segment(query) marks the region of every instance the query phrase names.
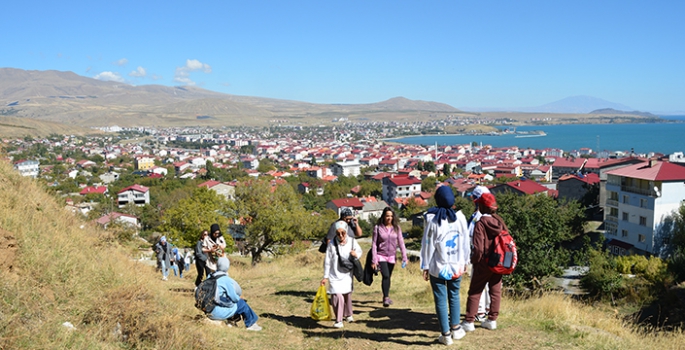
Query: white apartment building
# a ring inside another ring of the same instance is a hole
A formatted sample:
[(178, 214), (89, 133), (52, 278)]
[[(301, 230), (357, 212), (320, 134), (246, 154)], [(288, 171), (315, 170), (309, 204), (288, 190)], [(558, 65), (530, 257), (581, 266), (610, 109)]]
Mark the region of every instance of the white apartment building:
[(604, 220), (609, 248), (612, 253), (618, 255), (627, 255), (631, 253), (659, 255), (659, 250), (664, 237), (657, 237), (657, 233), (662, 234), (665, 220), (685, 202), (685, 166), (678, 165), (673, 163), (654, 160), (648, 161), (623, 167), (606, 172), (607, 178), (606, 186), (605, 215)]
[(22, 160), (14, 163), (14, 169), (18, 171), (22, 176), (29, 176), (35, 178), (37, 178), (40, 172), (39, 165), (39, 161), (35, 160)]
[(358, 176), (360, 173), (361, 165), (357, 159), (353, 161), (341, 162), (337, 162), (331, 165), (331, 170), (334, 176)]

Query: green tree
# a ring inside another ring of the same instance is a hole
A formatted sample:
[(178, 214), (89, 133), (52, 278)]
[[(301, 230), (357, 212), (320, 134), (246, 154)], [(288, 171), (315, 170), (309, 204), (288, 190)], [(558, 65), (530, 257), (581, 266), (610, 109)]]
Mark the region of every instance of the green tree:
[(421, 187), (422, 191), (432, 193), (435, 191), (437, 178), (433, 177), (427, 177), (422, 180)]
[(326, 224), (320, 215), (313, 215), (305, 210), (292, 186), (286, 185), (278, 186), (273, 189), (268, 182), (261, 180), (255, 180), (239, 184), (236, 188), (236, 201), (239, 213), (247, 223), (245, 228), (246, 240), (246, 249), (251, 253), (253, 265), (260, 262), (263, 254), (268, 253), (276, 255), (281, 254), (285, 251), (284, 247), (288, 247), (296, 241), (313, 238), (326, 229)]
[(429, 161), (424, 164), (424, 169), (425, 171), (434, 172), (436, 171), (436, 167), (434, 162), (433, 161)]
[(497, 196), (498, 212), (505, 221), (517, 244), (519, 263), (514, 273), (505, 279), (505, 283), (519, 287), (537, 288), (544, 287), (546, 278), (561, 273), (561, 267), (567, 266), (570, 260), (570, 254), (568, 250), (562, 247), (562, 243), (584, 234), (583, 229), (585, 221), (584, 211), (577, 202), (573, 202), (560, 204), (550, 197), (545, 195), (531, 195), (521, 196), (508, 192)]
[[(158, 228), (169, 237), (173, 238), (178, 246), (189, 246), (194, 245), (201, 231), (207, 229), (214, 223), (219, 224), (225, 230), (229, 223), (229, 219), (236, 218), (236, 213), (233, 202), (227, 200), (215, 192), (204, 187), (199, 187), (194, 190), (192, 196), (179, 200), (176, 204), (165, 211), (162, 217), (162, 223)], [(232, 239), (229, 235), (224, 235), (227, 243), (227, 247), (226, 251), (231, 252), (234, 248), (234, 243)]]
[(259, 162), (257, 169), (260, 173), (266, 173), (270, 171), (275, 169), (275, 167), (273, 163), (270, 159), (266, 158), (262, 158)]
[(361, 196), (368, 196), (381, 197), (382, 195), (382, 185), (380, 182), (376, 181), (370, 181), (366, 180), (361, 182), (361, 188), (359, 194)]
[(448, 163), (444, 163), (442, 171), (444, 176), (450, 176), (451, 174), (451, 165)]
[(676, 277), (676, 282), (681, 282), (685, 280), (685, 205), (681, 205), (678, 210), (673, 213), (673, 221), (671, 237), (668, 241), (670, 241), (668, 249), (669, 253), (666, 256), (670, 258), (669, 265), (669, 269)]

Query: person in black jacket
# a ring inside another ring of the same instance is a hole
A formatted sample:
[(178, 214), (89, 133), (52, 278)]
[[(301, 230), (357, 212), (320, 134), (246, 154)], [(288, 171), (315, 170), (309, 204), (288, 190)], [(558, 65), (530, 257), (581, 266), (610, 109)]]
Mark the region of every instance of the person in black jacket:
[(204, 247), (203, 243), (205, 239), (209, 233), (207, 230), (203, 230), (196, 245), (194, 250), (195, 258), (195, 263), (197, 271), (197, 277), (195, 283), (196, 288), (202, 282), (204, 278), (208, 276), (211, 272), (206, 263), (208, 258), (208, 254), (211, 249)]

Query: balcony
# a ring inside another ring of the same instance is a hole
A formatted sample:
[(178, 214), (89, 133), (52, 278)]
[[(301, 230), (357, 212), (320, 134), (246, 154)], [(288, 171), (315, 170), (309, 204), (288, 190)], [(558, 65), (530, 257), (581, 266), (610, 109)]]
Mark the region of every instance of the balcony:
[(606, 200), (606, 205), (618, 208), (618, 200), (615, 200), (610, 199)]
[(633, 193), (648, 196), (656, 197), (656, 195), (653, 191), (652, 189), (646, 188), (642, 188), (634, 186), (631, 186), (621, 185), (621, 191)]
[(605, 221), (613, 222), (618, 223), (618, 217), (616, 216), (611, 216), (607, 215), (605, 219)]

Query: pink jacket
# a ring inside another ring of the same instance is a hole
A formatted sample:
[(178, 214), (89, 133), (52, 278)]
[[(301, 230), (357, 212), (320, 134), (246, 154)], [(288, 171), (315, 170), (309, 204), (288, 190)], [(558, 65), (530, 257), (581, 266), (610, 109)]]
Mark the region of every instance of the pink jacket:
[(392, 226), (388, 228), (383, 225), (376, 225), (374, 228), (372, 240), (372, 263), (377, 264), (380, 262), (386, 262), (394, 264), (396, 259), (396, 251), (399, 245), (402, 256), (402, 261), (407, 261), (406, 249), (403, 238), (401, 229), (398, 228), (398, 232), (396, 232)]

